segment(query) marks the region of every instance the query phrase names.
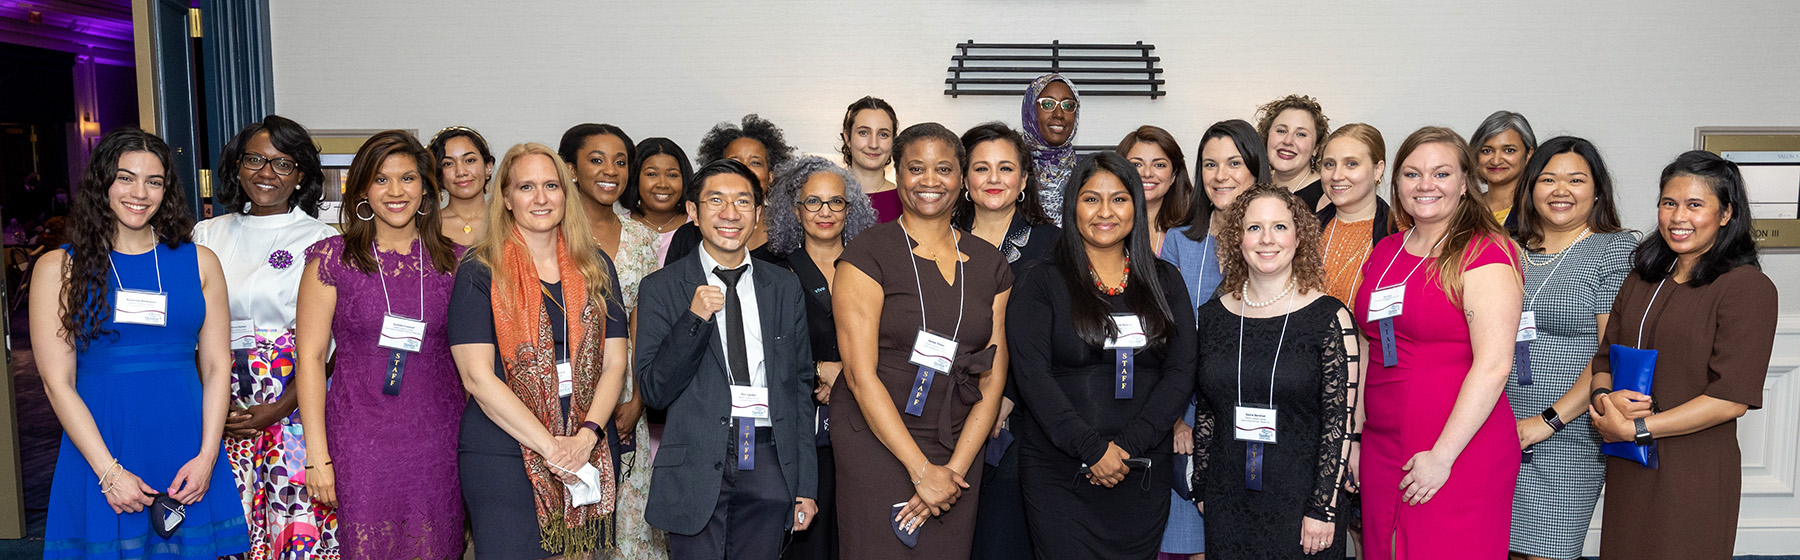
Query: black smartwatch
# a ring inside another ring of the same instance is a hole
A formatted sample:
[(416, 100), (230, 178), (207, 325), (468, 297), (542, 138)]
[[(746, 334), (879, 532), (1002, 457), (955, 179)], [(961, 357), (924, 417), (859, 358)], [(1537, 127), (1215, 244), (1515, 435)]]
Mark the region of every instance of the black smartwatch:
[(1544, 410), (1541, 415), (1542, 420), (1552, 428), (1553, 432), (1559, 432), (1566, 427), (1566, 423), (1561, 420), (1558, 413), (1552, 406)]
[(1635, 431), (1634, 442), (1640, 446), (1648, 446), (1654, 442), (1654, 438), (1647, 428), (1646, 422), (1644, 418), (1639, 418), (1634, 421)]

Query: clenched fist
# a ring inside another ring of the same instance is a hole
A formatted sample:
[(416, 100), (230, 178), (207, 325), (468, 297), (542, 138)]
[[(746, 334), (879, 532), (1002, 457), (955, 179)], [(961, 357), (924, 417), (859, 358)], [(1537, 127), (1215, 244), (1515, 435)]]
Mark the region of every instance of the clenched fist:
[(690, 307), (690, 311), (704, 320), (711, 321), (714, 314), (722, 309), (725, 304), (725, 295), (720, 287), (709, 285), (702, 285), (697, 287)]

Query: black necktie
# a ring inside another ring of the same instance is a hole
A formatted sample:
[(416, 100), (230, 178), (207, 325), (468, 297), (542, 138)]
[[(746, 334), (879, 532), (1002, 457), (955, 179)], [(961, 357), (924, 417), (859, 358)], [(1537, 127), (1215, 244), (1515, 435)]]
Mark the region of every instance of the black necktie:
[(725, 284), (728, 354), (728, 367), (734, 385), (748, 386), (752, 384), (748, 365), (746, 336), (742, 313), (741, 301), (734, 287), (749, 267), (743, 266), (735, 269), (725, 269), (717, 266), (713, 271)]

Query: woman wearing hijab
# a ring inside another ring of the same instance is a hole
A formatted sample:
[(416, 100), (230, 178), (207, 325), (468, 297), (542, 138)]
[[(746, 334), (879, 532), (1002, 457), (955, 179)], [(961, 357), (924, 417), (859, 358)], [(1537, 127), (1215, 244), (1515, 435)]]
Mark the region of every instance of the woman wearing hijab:
[(1061, 224), (1062, 194), (1064, 185), (1074, 169), (1076, 156), (1072, 140), (1075, 134), (1080, 101), (1073, 82), (1059, 74), (1052, 73), (1040, 76), (1029, 85), (1022, 103), (1022, 130), (1026, 144), (1032, 155), (1043, 210), (1055, 224)]

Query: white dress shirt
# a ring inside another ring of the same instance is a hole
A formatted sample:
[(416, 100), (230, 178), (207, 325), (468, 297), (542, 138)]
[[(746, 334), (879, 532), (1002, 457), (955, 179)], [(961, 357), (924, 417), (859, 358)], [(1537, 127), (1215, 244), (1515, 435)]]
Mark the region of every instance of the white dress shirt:
[[(743, 322), (751, 386), (767, 388), (766, 370), (764, 356), (764, 339), (754, 281), (756, 271), (752, 259), (746, 251), (740, 267), (751, 267), (738, 281), (735, 288), (739, 298), (744, 316)], [(697, 251), (709, 285), (718, 287), (722, 290), (732, 290), (712, 271), (723, 266), (712, 257), (703, 244)], [(728, 321), (727, 310), (722, 309), (714, 314), (718, 344), (729, 362)], [(772, 425), (770, 419), (755, 419), (756, 427), (768, 427)], [(726, 370), (727, 380), (730, 384), (730, 372)]]

